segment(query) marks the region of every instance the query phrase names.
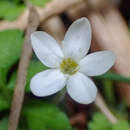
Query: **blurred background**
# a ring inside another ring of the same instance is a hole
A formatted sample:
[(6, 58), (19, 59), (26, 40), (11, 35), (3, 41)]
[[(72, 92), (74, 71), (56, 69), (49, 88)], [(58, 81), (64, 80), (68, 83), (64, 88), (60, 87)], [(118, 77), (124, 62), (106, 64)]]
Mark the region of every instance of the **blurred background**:
[[(0, 0), (0, 130), (77, 130), (130, 130), (130, 0), (67, 0)], [(92, 77), (97, 86), (99, 93), (94, 103), (87, 105), (81, 105), (72, 100), (67, 93), (62, 92), (48, 97), (40, 98), (35, 97), (30, 91), (30, 79), (37, 73), (47, 69), (36, 57), (31, 48), (30, 43), (30, 33), (36, 30), (42, 30), (47, 32), (53, 36), (59, 43), (63, 40), (66, 31), (72, 22), (81, 17), (87, 17), (90, 21), (92, 28), (92, 44), (89, 52), (104, 50), (111, 50), (116, 53), (117, 58), (116, 63), (110, 71), (103, 75), (96, 77)]]

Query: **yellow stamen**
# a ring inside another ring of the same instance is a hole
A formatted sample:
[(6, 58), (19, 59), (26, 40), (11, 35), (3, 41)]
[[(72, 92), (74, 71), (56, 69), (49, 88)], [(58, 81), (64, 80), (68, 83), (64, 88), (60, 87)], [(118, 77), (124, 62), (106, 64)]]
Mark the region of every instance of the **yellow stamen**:
[(60, 67), (61, 71), (65, 74), (73, 75), (74, 74), (78, 71), (78, 65), (75, 60), (71, 59), (72, 58), (68, 58), (66, 59), (65, 59), (61, 62)]

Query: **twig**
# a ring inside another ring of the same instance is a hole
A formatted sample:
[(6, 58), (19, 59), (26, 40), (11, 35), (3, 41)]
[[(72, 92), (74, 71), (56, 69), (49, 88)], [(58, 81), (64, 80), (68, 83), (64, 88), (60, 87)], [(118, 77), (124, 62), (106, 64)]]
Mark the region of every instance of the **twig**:
[(101, 112), (105, 115), (110, 122), (114, 124), (115, 123), (118, 121), (116, 117), (112, 114), (106, 105), (103, 99), (99, 93), (98, 94), (94, 103), (95, 103), (96, 107), (98, 107)]
[(22, 107), (24, 96), (24, 91), (26, 82), (26, 78), (27, 70), (32, 53), (32, 50), (30, 42), (30, 34), (34, 31), (35, 31), (40, 22), (39, 17), (36, 10), (32, 7), (31, 8), (30, 6), (29, 11), (28, 26), (23, 47), (21, 57), (19, 64), (17, 78), (16, 82), (16, 86), (13, 97), (11, 109), (10, 115), (9, 119), (8, 130), (16, 130), (17, 128), (20, 115), (20, 112)]
[[(42, 20), (46, 19), (51, 16), (56, 15), (64, 11), (65, 10), (66, 10), (72, 6), (74, 6), (81, 3), (84, 0), (53, 0), (47, 4), (46, 5), (44, 8), (36, 8), (40, 18), (40, 21), (44, 21)], [(15, 21), (11, 22), (5, 20), (0, 22), (0, 30), (2, 30), (12, 28), (17, 28), (22, 29), (24, 30), (27, 26), (27, 19), (29, 12), (29, 11), (27, 8), (22, 15)]]

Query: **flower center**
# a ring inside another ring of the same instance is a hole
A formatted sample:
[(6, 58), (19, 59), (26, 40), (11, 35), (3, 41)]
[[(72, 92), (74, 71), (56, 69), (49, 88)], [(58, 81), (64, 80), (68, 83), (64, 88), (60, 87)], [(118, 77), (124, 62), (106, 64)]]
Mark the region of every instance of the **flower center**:
[(65, 59), (61, 62), (60, 67), (61, 71), (65, 74), (73, 75), (74, 74), (78, 71), (78, 65), (76, 61), (70, 58), (66, 58), (68, 59)]

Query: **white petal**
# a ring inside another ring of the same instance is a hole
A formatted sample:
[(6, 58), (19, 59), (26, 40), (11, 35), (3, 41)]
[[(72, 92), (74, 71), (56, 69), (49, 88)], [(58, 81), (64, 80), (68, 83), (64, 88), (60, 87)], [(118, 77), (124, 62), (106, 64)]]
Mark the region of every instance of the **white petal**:
[(82, 104), (87, 104), (91, 103), (95, 100), (97, 92), (97, 89), (94, 83), (93, 82), (93, 81), (83, 74), (78, 72), (79, 73), (77, 73), (71, 77), (69, 79), (67, 85), (67, 90), (70, 96), (76, 101)]
[(77, 20), (69, 27), (69, 28), (67, 32), (66, 33), (65, 37), (62, 44), (63, 51), (65, 56), (67, 57), (71, 57), (75, 59), (75, 60), (79, 60), (84, 57), (87, 53), (90, 47), (91, 39), (91, 27), (89, 22), (87, 18), (82, 18)]
[(47, 70), (43, 72), (41, 72), (35, 75), (32, 79), (30, 85), (32, 93), (37, 96), (47, 96), (55, 93), (62, 89), (65, 86), (66, 82), (66, 77), (59, 71), (61, 70), (52, 69), (48, 69), (50, 70)]
[(81, 72), (87, 75), (88, 76), (95, 76), (100, 75), (104, 73), (110, 69), (113, 65), (115, 62), (116, 57), (114, 53), (110, 51), (98, 51), (100, 52), (96, 52), (88, 55), (80, 61), (79, 65), (80, 67), (80, 72)]
[(53, 68), (58, 66), (61, 61), (62, 57), (63, 59), (63, 54), (61, 49), (57, 42), (48, 34), (44, 32), (40, 31), (36, 31), (38, 32), (33, 32), (31, 35), (31, 40), (33, 49), (37, 56), (43, 64), (44, 64), (49, 67), (52, 67)]

